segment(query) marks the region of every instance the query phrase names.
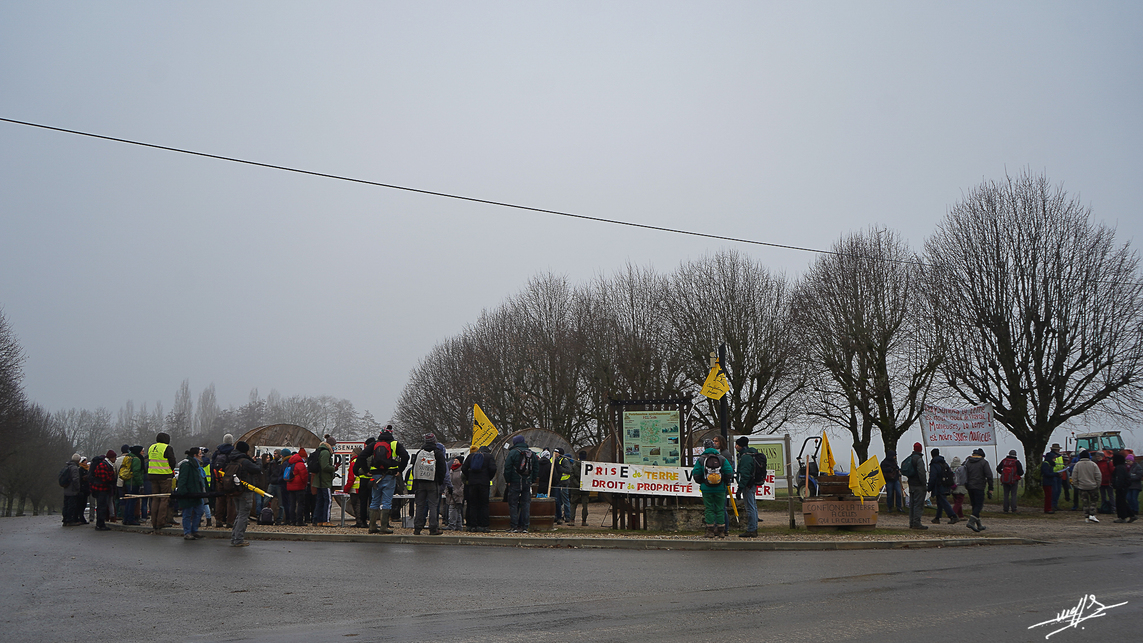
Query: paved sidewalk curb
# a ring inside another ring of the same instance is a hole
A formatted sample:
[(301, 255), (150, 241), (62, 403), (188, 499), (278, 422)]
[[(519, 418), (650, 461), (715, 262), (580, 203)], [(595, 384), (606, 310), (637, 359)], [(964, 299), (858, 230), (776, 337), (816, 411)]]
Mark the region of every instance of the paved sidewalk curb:
[[(249, 541), (260, 540), (394, 544), (521, 547), (534, 548), (568, 548), (638, 550), (731, 551), (808, 551), (898, 549), (917, 549), (990, 545), (1020, 545), (1043, 544), (1047, 541), (1013, 537), (859, 541), (844, 540), (836, 541), (819, 540), (801, 541), (675, 539), (662, 539), (653, 537), (593, 538), (570, 536), (539, 537), (462, 535), (417, 536), (411, 535), (328, 534), (247, 531), (245, 539)], [(149, 534), (151, 530), (149, 526), (126, 526), (116, 523), (108, 523), (115, 530)], [(207, 538), (229, 539), (230, 531), (207, 529), (198, 532)], [(162, 535), (181, 536), (182, 528), (167, 528), (160, 531)]]

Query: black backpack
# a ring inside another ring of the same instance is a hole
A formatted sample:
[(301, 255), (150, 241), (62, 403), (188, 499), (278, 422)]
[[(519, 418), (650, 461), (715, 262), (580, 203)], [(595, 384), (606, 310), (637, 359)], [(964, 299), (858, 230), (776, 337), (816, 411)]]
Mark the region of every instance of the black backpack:
[(761, 452), (756, 452), (748, 454), (753, 458), (754, 466), (751, 478), (749, 482), (751, 486), (757, 486), (765, 483), (767, 475), (767, 459), (765, 454)]
[(306, 463), (308, 471), (313, 475), (318, 475), (321, 469), (320, 458), (320, 450), (316, 450), (308, 455)]
[(273, 525), (274, 521), (274, 512), (270, 506), (264, 506), (259, 515), (258, 524), (261, 525)]
[(955, 475), (953, 471), (949, 465), (946, 462), (943, 466), (943, 471), (941, 475), (940, 482), (941, 486), (950, 489), (956, 486)]
[(66, 465), (60, 470), (58, 477), (58, 482), (61, 487), (66, 488), (71, 485), (72, 478), (70, 472), (70, 467)]
[(520, 450), (520, 456), (515, 465), (515, 470), (522, 479), (530, 478), (532, 471), (532, 465), (533, 455), (530, 450)]

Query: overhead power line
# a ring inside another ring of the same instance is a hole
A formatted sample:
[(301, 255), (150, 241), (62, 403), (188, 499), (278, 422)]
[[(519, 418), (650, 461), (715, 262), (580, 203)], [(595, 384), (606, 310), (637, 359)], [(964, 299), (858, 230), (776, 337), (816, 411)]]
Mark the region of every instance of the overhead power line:
[(283, 171), (433, 196), (450, 199), (522, 210), (596, 222), (753, 245), (822, 254), (838, 254), (830, 251), (733, 237), (605, 218), (448, 193), (405, 186), (255, 161), (156, 144), (0, 117), (0, 121), (19, 125), (143, 147)]

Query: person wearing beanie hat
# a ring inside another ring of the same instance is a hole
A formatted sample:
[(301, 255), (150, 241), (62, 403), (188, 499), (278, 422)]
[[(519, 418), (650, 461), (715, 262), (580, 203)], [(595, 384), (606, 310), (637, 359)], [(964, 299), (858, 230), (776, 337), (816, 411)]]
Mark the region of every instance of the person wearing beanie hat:
[(495, 479), (497, 474), (495, 461), (488, 446), (481, 446), (467, 457), (462, 465), (461, 470), (466, 483), (465, 487), (467, 506), (467, 531), (472, 532), (486, 533), (490, 531), (489, 496), (490, 492), (490, 483)]
[(101, 531), (107, 531), (111, 529), (105, 525), (110, 515), (110, 506), (115, 484), (116, 474), (112, 465), (108, 462), (105, 454), (95, 455), (89, 471), (89, 485), (92, 496), (96, 504), (96, 513), (97, 523), (95, 529)]
[[(394, 533), (388, 524), (392, 510), (394, 496), (401, 472), (407, 467), (410, 457), (405, 447), (394, 438), (391, 425), (386, 425), (372, 444), (367, 443), (358, 459), (368, 463), (368, 473), (371, 478), (371, 498), (369, 508), (369, 533)], [(377, 526), (380, 520), (381, 528)]]
[[(254, 492), (248, 490), (240, 484), (238, 490), (229, 494), (233, 497), (234, 505), (233, 526), (230, 546), (243, 547), (249, 544), (245, 540), (245, 533), (248, 523), (253, 501)], [(261, 473), (261, 466), (249, 456), (250, 445), (244, 441), (238, 441), (233, 445), (234, 449), (227, 458), (226, 468), (232, 472), (228, 475), (236, 475), (240, 481), (253, 485)], [(224, 471), (223, 476), (227, 475)]]
[[(738, 454), (736, 478), (745, 507), (746, 521), (746, 529), (738, 536), (744, 538), (756, 538), (759, 518), (757, 510), (756, 493), (757, 488), (756, 477), (756, 470), (759, 465), (758, 451), (749, 446), (749, 439), (745, 436), (741, 436), (735, 442), (735, 448)], [(761, 456), (761, 462), (765, 462), (765, 457)], [(765, 476), (764, 469), (760, 475)]]
[(922, 447), (921, 443), (915, 443), (912, 453), (902, 461), (900, 468), (901, 475), (908, 481), (909, 503), (909, 529), (922, 530), (929, 529), (921, 522), (926, 492), (926, 482), (927, 474), (925, 462), (922, 453)]
[(62, 523), (64, 527), (77, 526), (85, 523), (83, 516), (83, 507), (80, 503), (81, 489), (83, 474), (79, 466), (82, 457), (79, 453), (75, 453), (68, 460), (65, 467), (66, 472), (60, 471), (60, 481), (66, 479), (69, 483), (64, 488), (64, 500), (62, 514)]
[(439, 528), (439, 507), (442, 487), (447, 469), (447, 458), (445, 452), (437, 446), (435, 435), (431, 433), (425, 433), (423, 446), (413, 455), (412, 482), (412, 490), (414, 497), (414, 535), (420, 535), (427, 521), (430, 535), (439, 535), (443, 533)]
[(1017, 492), (1018, 484), (1024, 474), (1024, 468), (1018, 458), (1016, 450), (1011, 450), (1008, 455), (997, 465), (996, 470), (1003, 490), (1003, 513), (1017, 513)]
[[(704, 538), (725, 538), (727, 488), (734, 471), (729, 460), (720, 454), (712, 440), (705, 440), (703, 453), (696, 458), (692, 474), (693, 479), (700, 482), (700, 490), (702, 494), (704, 509), (704, 524), (706, 529)], [(708, 441), (711, 446), (705, 446)]]
[(538, 480), (539, 465), (535, 453), (531, 451), (522, 435), (515, 435), (512, 441), (513, 445), (505, 458), (503, 473), (506, 484), (510, 517), (510, 526), (507, 533), (527, 533), (530, 526), (531, 485)]
[[(216, 446), (214, 454), (211, 459), (209, 466), (211, 470), (211, 483), (215, 491), (219, 491), (220, 480), (228, 460), (234, 452), (234, 436), (228, 433), (223, 436), (223, 442)], [(211, 512), (215, 526), (225, 528), (232, 528), (236, 513), (233, 496), (220, 496), (211, 499), (212, 503)]]
[(1072, 484), (1075, 489), (1076, 495), (1081, 499), (1084, 509), (1085, 521), (1089, 523), (1098, 523), (1099, 521), (1096, 516), (1099, 490), (1102, 480), (1102, 474), (1097, 464), (1091, 460), (1089, 451), (1084, 450), (1079, 453), (1079, 457), (1072, 470)]
[(992, 470), (989, 464), (984, 458), (983, 449), (976, 449), (964, 464), (966, 481), (965, 486), (968, 492), (972, 508), (972, 515), (968, 518), (967, 527), (978, 533), (986, 529), (980, 520), (980, 513), (983, 506), (985, 495), (985, 489), (987, 485), (987, 495), (991, 499), (993, 488), (993, 479)]
[(161, 529), (175, 524), (173, 520), (173, 508), (169, 500), (169, 495), (173, 490), (173, 481), (177, 465), (173, 449), (170, 445), (170, 436), (164, 432), (157, 433), (155, 442), (147, 448), (145, 469), (151, 486), (151, 493), (164, 494), (150, 500), (151, 518), (153, 533), (159, 534)]
[(900, 468), (896, 458), (896, 451), (890, 449), (886, 451), (885, 458), (880, 465), (885, 480), (886, 496), (886, 512), (904, 512), (904, 502)]
[(1044, 514), (1053, 514), (1058, 500), (1060, 486), (1059, 475), (1056, 465), (1059, 454), (1050, 451), (1044, 455), (1040, 468), (1041, 476), (1041, 483), (1044, 495)]

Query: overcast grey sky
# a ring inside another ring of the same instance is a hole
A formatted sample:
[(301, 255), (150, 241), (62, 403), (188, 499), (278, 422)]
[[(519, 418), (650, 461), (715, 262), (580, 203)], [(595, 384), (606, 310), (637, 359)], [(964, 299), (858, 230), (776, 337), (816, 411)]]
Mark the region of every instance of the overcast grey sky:
[[(1026, 166), (1063, 184), (1134, 245), (1143, 239), (1142, 6), (1138, 3), (493, 3), (35, 3), (0, 4), (0, 117), (401, 185), (616, 219), (814, 248), (828, 248), (841, 234), (879, 224), (895, 228), (917, 248), (965, 189)], [(669, 272), (683, 260), (734, 247), (795, 277), (814, 255), (579, 221), (262, 169), (0, 123), (0, 304), (27, 352), (26, 387), (30, 398), (52, 409), (161, 401), (169, 408), (181, 379), (189, 378), (194, 394), (213, 381), (223, 406), (244, 404), (249, 392), (338, 396), (387, 419), (416, 360), (544, 270), (581, 282), (631, 262)]]

